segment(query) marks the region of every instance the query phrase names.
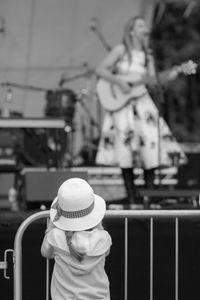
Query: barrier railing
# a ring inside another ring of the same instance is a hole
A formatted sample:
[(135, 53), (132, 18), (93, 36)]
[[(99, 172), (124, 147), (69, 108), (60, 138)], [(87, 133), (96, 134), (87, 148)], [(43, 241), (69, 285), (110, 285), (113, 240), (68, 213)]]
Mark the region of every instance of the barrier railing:
[[(129, 227), (128, 220), (132, 218), (133, 219), (148, 219), (150, 227), (149, 233), (150, 237), (150, 243), (149, 247), (150, 253), (150, 300), (153, 300), (154, 273), (153, 270), (153, 250), (154, 227), (153, 229), (154, 219), (161, 219), (165, 218), (174, 220), (175, 246), (175, 270), (174, 268), (175, 276), (175, 294), (174, 296), (175, 300), (179, 300), (179, 280), (178, 276), (179, 266), (179, 219), (187, 218), (191, 218), (195, 217), (200, 219), (200, 211), (196, 210), (128, 210), (107, 210), (105, 218), (109, 218), (124, 219), (124, 231), (125, 235), (124, 242), (124, 300), (128, 299), (128, 231)], [(34, 214), (25, 219), (19, 227), (15, 236), (14, 245), (14, 251), (10, 249), (5, 251), (6, 254), (8, 250), (9, 251), (13, 251), (14, 275), (14, 300), (22, 300), (22, 242), (23, 234), (30, 224), (39, 219), (49, 217), (49, 211), (43, 211)], [(47, 259), (46, 270), (46, 300), (50, 299), (49, 298), (49, 262)], [(10, 278), (6, 275), (7, 263), (6, 259), (2, 262), (0, 262), (0, 268), (4, 269), (4, 273), (6, 280)]]

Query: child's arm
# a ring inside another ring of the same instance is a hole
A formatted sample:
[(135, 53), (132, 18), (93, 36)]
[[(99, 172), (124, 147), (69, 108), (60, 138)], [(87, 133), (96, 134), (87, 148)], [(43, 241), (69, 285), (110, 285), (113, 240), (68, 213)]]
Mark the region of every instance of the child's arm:
[(41, 252), (42, 256), (46, 257), (47, 258), (53, 258), (54, 250), (51, 244), (50, 245), (47, 239), (47, 236), (50, 231), (54, 228), (55, 228), (55, 227), (51, 221), (50, 221), (45, 232), (45, 234), (42, 244), (41, 248)]
[(48, 243), (47, 237), (48, 233), (46, 234), (45, 235), (45, 236), (43, 240), (41, 248), (41, 252), (42, 256), (46, 257), (47, 258), (53, 258), (54, 251), (52, 250), (54, 250), (52, 246)]
[(45, 232), (46, 235), (49, 231), (50, 231), (55, 228), (55, 226), (51, 220), (50, 220), (47, 226), (47, 228)]

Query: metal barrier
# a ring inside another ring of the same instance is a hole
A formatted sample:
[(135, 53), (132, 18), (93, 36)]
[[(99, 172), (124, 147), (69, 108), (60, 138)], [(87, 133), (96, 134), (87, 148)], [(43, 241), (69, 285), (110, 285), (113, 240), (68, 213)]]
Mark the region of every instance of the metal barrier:
[[(160, 219), (165, 218), (174, 220), (175, 228), (174, 226), (175, 234), (175, 300), (179, 300), (179, 280), (178, 276), (179, 264), (179, 218), (190, 218), (196, 217), (200, 219), (200, 211), (196, 210), (151, 210), (107, 210), (105, 218), (111, 218), (124, 219), (124, 234), (125, 232), (124, 244), (124, 300), (128, 299), (128, 230), (128, 221), (130, 218), (135, 219), (149, 219), (150, 231), (149, 229), (150, 238), (150, 300), (153, 300), (153, 286), (154, 280), (153, 275), (153, 235), (154, 231), (153, 227), (154, 223), (154, 219)], [(4, 269), (4, 276), (7, 280), (10, 278), (6, 275), (7, 263), (7, 252), (11, 251), (13, 252), (14, 274), (14, 300), (22, 300), (22, 238), (25, 231), (30, 224), (35, 221), (42, 218), (49, 218), (49, 211), (42, 211), (32, 215), (22, 222), (16, 233), (14, 243), (14, 250), (10, 249), (6, 249), (4, 257), (4, 261), (0, 262), (0, 269)], [(46, 270), (46, 300), (50, 299), (49, 298), (49, 262), (47, 259)]]

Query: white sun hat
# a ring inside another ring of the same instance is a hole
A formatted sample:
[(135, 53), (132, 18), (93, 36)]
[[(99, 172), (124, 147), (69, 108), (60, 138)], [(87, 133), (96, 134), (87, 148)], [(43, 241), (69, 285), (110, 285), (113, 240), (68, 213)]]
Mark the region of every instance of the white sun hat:
[(54, 200), (51, 206), (50, 211), (50, 218), (54, 225), (59, 228), (66, 231), (80, 231), (89, 229), (94, 227), (101, 222), (105, 214), (106, 208), (105, 200), (101, 197), (95, 194), (91, 186), (84, 179), (78, 178), (70, 178), (62, 183), (58, 190), (57, 196)]

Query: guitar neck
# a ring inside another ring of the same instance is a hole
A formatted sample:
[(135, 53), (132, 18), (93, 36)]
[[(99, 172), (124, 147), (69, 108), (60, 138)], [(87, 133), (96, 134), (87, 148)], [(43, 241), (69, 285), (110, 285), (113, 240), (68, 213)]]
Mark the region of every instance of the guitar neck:
[(134, 87), (138, 87), (142, 85), (155, 84), (159, 81), (160, 83), (161, 81), (161, 83), (166, 81), (168, 75), (171, 70), (167, 70), (160, 72), (156, 75), (147, 75), (145, 76), (141, 79), (136, 80), (136, 81), (128, 83), (130, 84), (130, 86)]
[(123, 75), (122, 79), (124, 79), (131, 87), (136, 88), (143, 85), (156, 85), (159, 81), (162, 85), (169, 81), (174, 80), (178, 74), (183, 73), (184, 75), (188, 75), (195, 74), (196, 72), (197, 64), (191, 60), (187, 62), (182, 64), (160, 72), (157, 73), (159, 74), (152, 75), (148, 74), (142, 77), (140, 77), (134, 73), (126, 76), (124, 77)]

